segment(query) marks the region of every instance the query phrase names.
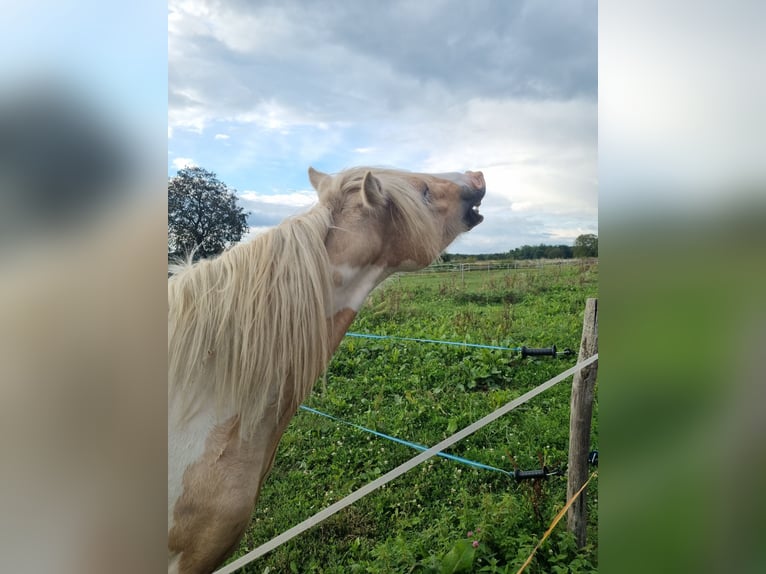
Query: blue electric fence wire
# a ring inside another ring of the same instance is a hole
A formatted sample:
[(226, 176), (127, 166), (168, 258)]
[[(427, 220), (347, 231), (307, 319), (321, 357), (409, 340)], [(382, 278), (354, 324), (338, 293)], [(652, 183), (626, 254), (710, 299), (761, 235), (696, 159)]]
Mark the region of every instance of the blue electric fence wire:
[(347, 332), (346, 336), (359, 338), (382, 339), (421, 342), (439, 344), (467, 347), (481, 348), (495, 350), (522, 351), (522, 347), (509, 347), (489, 345), (449, 341), (436, 340), (417, 338), (413, 338), (393, 336), (365, 334), (351, 332)]
[[(300, 409), (325, 417), (340, 423), (394, 442), (422, 451), (428, 450), (428, 447), (391, 436), (338, 418), (333, 416), (301, 404)], [(514, 473), (488, 465), (453, 455), (438, 451), (437, 455), (472, 467), (499, 472), (509, 476), (513, 477)]]

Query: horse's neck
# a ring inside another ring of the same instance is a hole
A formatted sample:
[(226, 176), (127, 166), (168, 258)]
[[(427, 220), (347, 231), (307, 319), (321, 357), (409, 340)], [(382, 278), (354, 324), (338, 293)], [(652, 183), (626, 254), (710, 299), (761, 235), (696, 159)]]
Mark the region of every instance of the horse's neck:
[(357, 314), (353, 309), (345, 308), (336, 313), (331, 319), (328, 319), (328, 327), (330, 335), (330, 347), (329, 345), (330, 357), (334, 354)]
[(333, 304), (334, 314), (328, 319), (330, 338), (330, 356), (334, 353), (370, 292), (391, 273), (385, 267), (368, 265), (356, 267), (345, 264), (331, 266), (333, 286)]

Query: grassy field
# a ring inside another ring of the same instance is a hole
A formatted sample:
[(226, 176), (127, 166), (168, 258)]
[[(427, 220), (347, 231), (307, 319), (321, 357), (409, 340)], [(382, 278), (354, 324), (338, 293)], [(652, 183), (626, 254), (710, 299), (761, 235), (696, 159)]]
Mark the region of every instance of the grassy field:
[[(517, 481), (501, 473), (471, 467), (436, 456), (242, 570), (249, 573), (281, 572), (516, 572), (566, 500), (566, 477), (557, 475), (544, 481)], [(389, 340), (346, 338), (332, 361), (324, 384), (319, 381), (306, 405), (351, 422), (429, 447), (576, 363), (576, 356), (524, 358), (513, 352)], [(585, 298), (597, 296), (598, 264), (590, 262), (528, 269), (420, 274), (393, 278), (374, 292), (350, 329), (355, 332), (511, 346), (579, 348)], [(240, 546), (242, 555), (417, 454), (414, 450), (305, 411), (299, 411), (281, 442), (274, 468), (264, 487), (250, 526)], [(507, 470), (566, 466), (567, 456), (570, 384), (563, 382), (454, 446), (449, 453)], [(579, 553), (563, 521), (540, 549), (527, 573), (595, 572), (597, 568), (597, 481), (589, 489), (589, 545)], [(597, 403), (594, 407), (593, 448), (598, 448)], [(465, 568), (455, 564), (462, 552)]]

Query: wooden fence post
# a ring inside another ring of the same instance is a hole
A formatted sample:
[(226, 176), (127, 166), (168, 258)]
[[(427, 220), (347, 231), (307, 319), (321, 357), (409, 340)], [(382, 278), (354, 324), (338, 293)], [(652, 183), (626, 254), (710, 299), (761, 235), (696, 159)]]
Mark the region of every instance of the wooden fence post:
[[(570, 420), (570, 433), (568, 467), (567, 501), (584, 485), (588, 475), (588, 455), (590, 448), (590, 436), (593, 400), (598, 368), (598, 360), (574, 375), (572, 386)], [(581, 342), (578, 358), (578, 362), (585, 360), (598, 352), (598, 326), (597, 299), (591, 297), (586, 301)], [(587, 504), (587, 488), (568, 510), (567, 527), (575, 536), (578, 545), (581, 549), (586, 544)]]

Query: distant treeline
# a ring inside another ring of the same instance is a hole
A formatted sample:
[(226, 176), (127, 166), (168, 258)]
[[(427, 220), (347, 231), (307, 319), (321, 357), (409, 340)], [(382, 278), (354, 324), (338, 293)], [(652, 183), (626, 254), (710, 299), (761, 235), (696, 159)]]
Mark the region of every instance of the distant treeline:
[(567, 259), (575, 257), (575, 248), (569, 245), (562, 244), (560, 245), (547, 245), (541, 244), (536, 246), (526, 245), (509, 251), (509, 256), (514, 259), (539, 259), (543, 258), (550, 259)]
[(513, 249), (507, 252), (471, 255), (443, 253), (442, 258), (443, 262), (469, 262), (495, 260), (505, 260), (509, 259), (518, 260), (543, 259), (568, 259), (578, 257), (598, 257), (597, 239), (588, 242), (572, 246), (563, 244), (559, 245), (548, 245), (542, 244), (534, 246), (528, 245)]

